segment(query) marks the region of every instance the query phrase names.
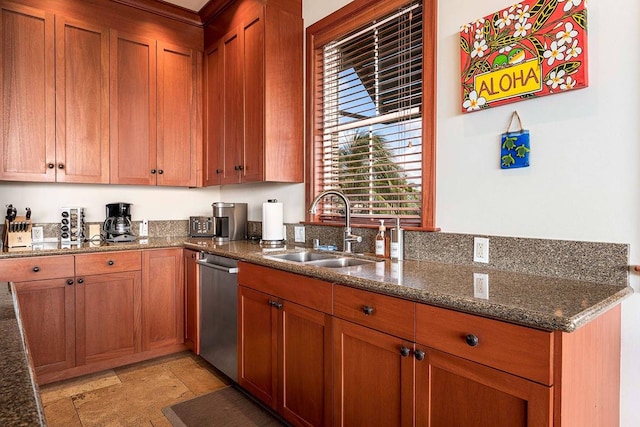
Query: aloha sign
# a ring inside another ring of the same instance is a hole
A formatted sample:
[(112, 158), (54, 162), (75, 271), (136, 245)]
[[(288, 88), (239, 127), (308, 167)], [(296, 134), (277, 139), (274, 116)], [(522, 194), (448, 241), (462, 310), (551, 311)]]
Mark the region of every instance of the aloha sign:
[(515, 4), (500, 11), (462, 26), (460, 32), (462, 97), (462, 112), (470, 112), (531, 98), (588, 87), (587, 38), (587, 0), (530, 0)]

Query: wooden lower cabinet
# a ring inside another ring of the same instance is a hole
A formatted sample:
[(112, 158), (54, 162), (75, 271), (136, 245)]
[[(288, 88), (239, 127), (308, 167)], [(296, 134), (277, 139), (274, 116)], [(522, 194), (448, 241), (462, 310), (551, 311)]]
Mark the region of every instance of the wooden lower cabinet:
[(401, 339), (375, 330), (340, 319), (333, 318), (334, 390), (334, 426), (398, 426), (409, 427), (413, 425), (414, 403), (413, 383), (414, 379), (414, 359), (412, 355), (413, 343)]
[(141, 306), (142, 324), (142, 350), (146, 351), (184, 343), (184, 289), (182, 259), (182, 248), (171, 248), (169, 249), (154, 249), (142, 251), (142, 302)]
[(141, 324), (140, 319), (141, 289), (141, 276), (140, 271), (126, 272), (89, 276), (76, 280), (76, 364), (82, 365), (130, 355), (141, 351)]
[(200, 306), (199, 301), (199, 277), (197, 260), (199, 259), (199, 252), (194, 250), (184, 249), (183, 254), (185, 298), (185, 310), (184, 341), (186, 346), (196, 354), (200, 354), (200, 345), (199, 322), (200, 314), (199, 310)]
[(331, 318), (328, 314), (255, 290), (240, 285), (239, 290), (239, 384), (260, 400), (279, 413), (294, 426), (330, 426), (331, 377), (330, 328)]
[(4, 272), (2, 280), (14, 281), (23, 326), (39, 384), (61, 380), (184, 350), (184, 292), (182, 248), (135, 251), (120, 251), (73, 255), (0, 260), (0, 271)]
[(473, 362), (431, 349), (421, 350), (417, 347), (424, 360), (416, 360), (416, 426), (434, 427), (488, 427), (549, 426), (553, 425), (553, 414), (552, 407), (553, 387), (546, 386)]
[(75, 291), (73, 278), (58, 278), (52, 279), (20, 282), (15, 284), (23, 328), (28, 344), (36, 375), (40, 375), (67, 369), (75, 366), (76, 344), (75, 328), (76, 314)]

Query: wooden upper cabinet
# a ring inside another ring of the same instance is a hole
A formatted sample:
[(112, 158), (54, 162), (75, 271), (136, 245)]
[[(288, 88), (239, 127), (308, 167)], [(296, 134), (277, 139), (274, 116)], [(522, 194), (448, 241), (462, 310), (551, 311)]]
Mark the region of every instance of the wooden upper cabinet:
[(122, 184), (153, 185), (156, 181), (156, 44), (155, 40), (120, 33), (112, 29), (110, 48), (110, 70), (111, 74), (110, 95), (110, 136), (111, 184)]
[(223, 47), (219, 44), (214, 44), (205, 51), (204, 66), (204, 85), (209, 89), (204, 94), (204, 105), (205, 129), (203, 149), (204, 153), (203, 186), (209, 186), (220, 185), (223, 170), (220, 161), (222, 157), (220, 151), (224, 147), (223, 142), (224, 131), (223, 130), (223, 117), (224, 109), (222, 104), (224, 83), (223, 78)]
[(56, 21), (56, 167), (57, 182), (102, 183), (109, 183), (109, 34), (107, 28), (90, 25), (57, 16)]
[(56, 176), (55, 163), (55, 91), (54, 46), (54, 15), (38, 10), (4, 1), (1, 6), (0, 31), (0, 176), (0, 180), (31, 181), (54, 181)]
[(182, 186), (196, 186), (198, 173), (199, 113), (197, 106), (199, 100), (197, 89), (199, 58), (194, 50), (177, 47), (153, 40), (111, 31), (111, 142), (110, 146), (111, 160), (111, 184), (124, 184)]
[(157, 89), (158, 98), (157, 139), (157, 185), (176, 186), (190, 186), (195, 187), (197, 183), (197, 162), (198, 138), (197, 131), (198, 121), (197, 102), (199, 102), (196, 89), (197, 85), (198, 56), (192, 49), (182, 48), (158, 42)]
[[(267, 181), (280, 182), (303, 182), (302, 43), (302, 20), (299, 0), (271, 1), (239, 0), (214, 19), (205, 30), (206, 62), (205, 96), (207, 100), (205, 114), (206, 152), (204, 176), (212, 177), (204, 185)], [(218, 105), (212, 104), (221, 99)]]

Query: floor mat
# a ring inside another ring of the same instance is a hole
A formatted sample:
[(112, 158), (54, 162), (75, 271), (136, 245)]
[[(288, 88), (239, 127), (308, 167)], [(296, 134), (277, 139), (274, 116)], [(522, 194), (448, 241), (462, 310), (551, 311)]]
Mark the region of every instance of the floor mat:
[(162, 409), (163, 413), (174, 427), (209, 427), (213, 426), (244, 427), (254, 426), (267, 427), (279, 427), (284, 425), (244, 394), (231, 386)]

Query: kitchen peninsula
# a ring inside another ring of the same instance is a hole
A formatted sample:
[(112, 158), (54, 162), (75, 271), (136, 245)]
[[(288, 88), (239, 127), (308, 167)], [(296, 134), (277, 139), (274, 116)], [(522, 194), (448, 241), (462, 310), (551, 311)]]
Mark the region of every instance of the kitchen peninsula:
[[(546, 384), (546, 391), (554, 390), (557, 401), (570, 407), (576, 403), (561, 394), (561, 390), (570, 390), (569, 362), (556, 353), (559, 346), (565, 345), (565, 359), (582, 348), (577, 344), (566, 347), (574, 338), (587, 339), (591, 356), (597, 358), (593, 349), (604, 332), (612, 334), (606, 347), (610, 351), (607, 372), (617, 378), (616, 369), (619, 364), (619, 341), (616, 348), (616, 332), (619, 340), (619, 303), (633, 292), (629, 287), (526, 274), (469, 266), (411, 260), (395, 263), (389, 260), (336, 269), (324, 268), (273, 259), (273, 249), (263, 250), (256, 242), (240, 241), (217, 245), (208, 239), (171, 238), (152, 238), (145, 244), (135, 243), (115, 245), (85, 246), (73, 249), (57, 247), (49, 250), (10, 252), (0, 253), (0, 270), (5, 281), (14, 270), (8, 266), (15, 261), (44, 260), (51, 255), (66, 257), (90, 254), (116, 254), (120, 252), (166, 248), (202, 251), (241, 260), (240, 271), (257, 268), (279, 277), (284, 273), (290, 286), (306, 286), (303, 278), (313, 278), (333, 287), (334, 298), (356, 292), (356, 296), (366, 298), (378, 296), (407, 303), (416, 308), (417, 329), (399, 342), (411, 343), (411, 350), (417, 358), (425, 347), (421, 345), (420, 323), (429, 324), (434, 315), (445, 316), (431, 326), (441, 328), (456, 322), (446, 322), (447, 316), (454, 316), (457, 321), (467, 321), (462, 316), (468, 316), (482, 331), (484, 322), (495, 322), (508, 331), (523, 331), (542, 335), (548, 346), (546, 366), (541, 376), (536, 373), (532, 382)], [(510, 367), (495, 367), (496, 361), (487, 356), (476, 356), (459, 353), (468, 350), (463, 342), (463, 347), (450, 349), (457, 358), (475, 360), (474, 366), (486, 365), (497, 372), (510, 371), (517, 363), (510, 363)], [(491, 288), (488, 299), (474, 297), (472, 282), (474, 271), (489, 274)], [(345, 323), (344, 317), (337, 308), (329, 306), (327, 310), (336, 325)], [(600, 391), (616, 389), (618, 380), (608, 377)], [(493, 325), (480, 336), (481, 343), (486, 336), (493, 345), (501, 342), (491, 337)], [(560, 404), (546, 409), (547, 417), (555, 411), (561, 411)], [(601, 332), (590, 334), (591, 326), (597, 323)], [(298, 252), (305, 249), (295, 247), (282, 250), (286, 252)], [(513, 377), (527, 377), (531, 374), (526, 371)], [(359, 309), (356, 305), (351, 313), (356, 317)], [(413, 310), (400, 315), (414, 317)], [(564, 381), (562, 387), (558, 386), (561, 375)], [(372, 330), (385, 329), (374, 324)], [(428, 354), (441, 354), (442, 349)], [(437, 347), (437, 343), (422, 343)], [(250, 277), (268, 277), (263, 274)]]

